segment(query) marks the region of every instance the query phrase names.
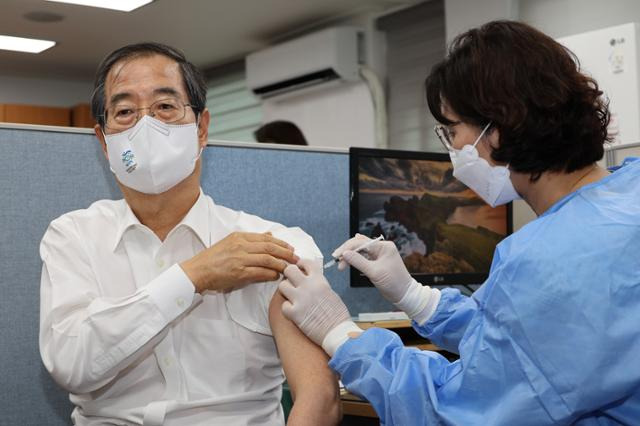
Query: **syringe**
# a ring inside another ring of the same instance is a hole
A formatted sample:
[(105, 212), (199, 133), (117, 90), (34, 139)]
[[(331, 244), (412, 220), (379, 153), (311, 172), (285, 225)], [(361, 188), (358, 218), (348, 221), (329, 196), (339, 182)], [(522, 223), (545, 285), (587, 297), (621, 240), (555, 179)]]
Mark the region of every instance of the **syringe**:
[[(362, 251), (366, 249), (373, 244), (378, 241), (384, 240), (384, 237), (385, 236), (381, 235), (376, 238), (368, 241), (364, 243), (352, 251), (358, 252)], [(326, 269), (332, 266), (341, 260), (341, 256), (337, 258), (332, 258), (332, 260), (331, 260), (324, 265), (324, 269)]]

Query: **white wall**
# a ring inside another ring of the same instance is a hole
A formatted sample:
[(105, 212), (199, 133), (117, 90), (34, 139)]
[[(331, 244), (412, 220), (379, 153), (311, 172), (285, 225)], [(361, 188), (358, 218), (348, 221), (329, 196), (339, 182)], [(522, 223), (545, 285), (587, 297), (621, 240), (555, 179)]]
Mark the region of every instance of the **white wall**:
[(501, 19), (518, 19), (518, 8), (519, 4), (518, 0), (445, 0), (445, 15), (446, 37), (447, 43), (450, 43), (456, 35), (467, 30), (492, 20)]
[(447, 40), (451, 41), (457, 34), (468, 29), (496, 19), (519, 19), (532, 25), (555, 38), (606, 27), (631, 22), (640, 22), (640, 0), (616, 0), (612, 1), (590, 0), (445, 0), (445, 15), (447, 31)]
[(70, 107), (80, 103), (89, 103), (93, 88), (93, 84), (89, 81), (73, 81), (53, 79), (26, 78), (20, 77), (0, 75), (0, 103), (21, 104), (48, 106)]
[(298, 95), (269, 99), (263, 102), (263, 121), (267, 122), (280, 119), (294, 122), (302, 131), (309, 144), (313, 146), (344, 147), (354, 146), (359, 147), (375, 147), (373, 103), (367, 86), (363, 83), (341, 83), (322, 86), (302, 93)]
[(636, 0), (616, 0), (612, 1), (590, 0), (520, 0), (519, 11), (520, 19), (532, 25), (551, 36), (555, 38), (616, 25), (632, 22), (640, 22), (640, 2)]

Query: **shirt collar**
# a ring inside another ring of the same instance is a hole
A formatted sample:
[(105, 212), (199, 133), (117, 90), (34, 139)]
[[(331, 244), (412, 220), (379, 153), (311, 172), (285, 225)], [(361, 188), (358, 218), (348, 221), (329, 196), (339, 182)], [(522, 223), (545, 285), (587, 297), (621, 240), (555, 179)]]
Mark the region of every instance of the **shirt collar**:
[(209, 221), (210, 215), (206, 197), (200, 188), (200, 193), (198, 198), (195, 203), (183, 219), (174, 229), (184, 226), (189, 227), (197, 236), (204, 247), (210, 247), (210, 230)]
[[(190, 228), (196, 235), (204, 247), (208, 247), (210, 239), (209, 220), (209, 215), (207, 202), (206, 198), (201, 189), (199, 195), (196, 201), (185, 217), (174, 228), (169, 235), (176, 229), (182, 226)], [(143, 226), (135, 215), (125, 200), (123, 209), (118, 212), (116, 218), (118, 224), (114, 242), (113, 251), (118, 248), (126, 231), (131, 228), (138, 225)]]
[(116, 215), (117, 227), (113, 249), (114, 252), (118, 247), (126, 230), (136, 225), (141, 225), (138, 219), (135, 215), (126, 201), (122, 199), (123, 203), (123, 208), (118, 211)]

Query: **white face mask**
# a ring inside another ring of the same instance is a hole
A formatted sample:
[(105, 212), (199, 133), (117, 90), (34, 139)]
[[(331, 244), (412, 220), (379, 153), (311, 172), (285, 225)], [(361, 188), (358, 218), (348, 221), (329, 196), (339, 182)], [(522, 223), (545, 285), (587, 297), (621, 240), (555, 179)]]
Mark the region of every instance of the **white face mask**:
[(144, 115), (133, 128), (116, 134), (105, 135), (108, 156), (111, 169), (121, 183), (137, 191), (148, 194), (158, 194), (168, 190), (183, 180), (193, 172), (197, 160), (202, 152), (199, 148), (196, 123), (182, 124), (167, 124), (150, 116)]
[(453, 175), (455, 177), (475, 192), (486, 202), (492, 207), (504, 204), (520, 198), (513, 185), (510, 179), (510, 172), (508, 168), (503, 166), (492, 166), (484, 159), (479, 156), (476, 146), (491, 124), (490, 122), (483, 130), (479, 136), (472, 145), (466, 145), (460, 150), (455, 150), (449, 153), (454, 168)]

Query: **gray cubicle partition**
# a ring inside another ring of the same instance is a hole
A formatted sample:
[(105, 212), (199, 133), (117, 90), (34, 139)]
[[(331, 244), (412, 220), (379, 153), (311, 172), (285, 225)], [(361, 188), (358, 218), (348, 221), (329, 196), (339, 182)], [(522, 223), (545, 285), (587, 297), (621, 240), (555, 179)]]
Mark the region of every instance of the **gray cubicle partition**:
[[(0, 389), (0, 425), (68, 425), (71, 407), (66, 393), (55, 384), (41, 365), (38, 348), (39, 287), (41, 265), (38, 250), (40, 240), (49, 222), (65, 212), (86, 207), (96, 200), (106, 198), (121, 198), (95, 137), (87, 131), (46, 127), (0, 125), (0, 347), (0, 364), (3, 368)], [(348, 236), (348, 156), (346, 152), (279, 149), (262, 145), (212, 143), (203, 154), (203, 190), (219, 204), (251, 213), (291, 226), (300, 226), (313, 236), (322, 252), (327, 255)], [(336, 290), (344, 299), (352, 312), (391, 310), (390, 306), (371, 288), (349, 288), (347, 272), (340, 273), (334, 268), (326, 273)]]

